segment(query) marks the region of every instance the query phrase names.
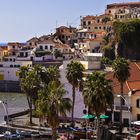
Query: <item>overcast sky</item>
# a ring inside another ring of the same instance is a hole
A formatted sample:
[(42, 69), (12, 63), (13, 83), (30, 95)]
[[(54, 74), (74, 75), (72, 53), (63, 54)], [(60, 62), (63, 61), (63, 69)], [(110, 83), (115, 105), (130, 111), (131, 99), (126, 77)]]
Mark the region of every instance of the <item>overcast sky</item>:
[[(91, 15), (98, 15), (104, 13), (107, 4), (121, 2), (130, 2), (133, 0), (0, 0), (0, 43), (11, 42), (17, 41), (20, 42), (25, 42), (32, 37), (37, 36), (37, 37), (46, 34), (50, 33), (55, 31), (55, 28), (61, 25), (69, 25), (77, 27), (80, 23), (80, 16)], [(135, 0), (138, 1), (140, 0)]]

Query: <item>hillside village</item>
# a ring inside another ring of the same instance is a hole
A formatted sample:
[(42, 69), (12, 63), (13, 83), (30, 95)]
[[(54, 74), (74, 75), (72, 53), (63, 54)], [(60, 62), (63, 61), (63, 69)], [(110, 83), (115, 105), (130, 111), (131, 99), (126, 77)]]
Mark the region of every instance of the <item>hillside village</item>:
[[(105, 11), (102, 15), (89, 15), (82, 17), (78, 28), (76, 28), (71, 26), (67, 27), (63, 25), (57, 28), (54, 34), (47, 35), (43, 35), (39, 37), (34, 37), (28, 40), (24, 43), (16, 42), (9, 42), (5, 44), (0, 44), (0, 90), (2, 91), (15, 92), (20, 91), (19, 84), (19, 68), (22, 66), (28, 66), (32, 67), (32, 65), (39, 64), (43, 65), (47, 67), (50, 65), (55, 65), (59, 67), (61, 75), (61, 81), (70, 94), (72, 93), (71, 88), (67, 81), (65, 77), (65, 70), (68, 63), (72, 60), (80, 61), (82, 63), (86, 70), (85, 74), (91, 73), (94, 70), (102, 71), (107, 72), (107, 78), (114, 79), (110, 67), (106, 67), (102, 65), (101, 60), (105, 54), (102, 48), (104, 47), (104, 36), (113, 36), (113, 28), (112, 26), (114, 21), (118, 21), (123, 22), (132, 19), (140, 19), (140, 2), (131, 2), (129, 3), (116, 3), (107, 5)], [(126, 81), (124, 90), (126, 94), (126, 100), (130, 100), (127, 94), (130, 89), (140, 89), (140, 77), (134, 75), (140, 75), (140, 62), (131, 62), (131, 77)], [(83, 110), (85, 107), (83, 103), (81, 95), (79, 90), (77, 90), (76, 98), (75, 113), (78, 117), (83, 115)], [(139, 106), (140, 108), (140, 99), (138, 95), (135, 95), (135, 97), (132, 97), (133, 103), (138, 105), (138, 107), (133, 105), (132, 120), (140, 120)], [(119, 99), (116, 97), (114, 104), (114, 112), (113, 117), (109, 109), (108, 114), (112, 118), (113, 122), (119, 122)], [(124, 105), (123, 119), (126, 124), (130, 121), (128, 106)], [(117, 81), (113, 81), (115, 94), (119, 92), (120, 87)], [(71, 98), (71, 94), (67, 95)], [(116, 55), (116, 53), (113, 54)]]
[[(73, 59), (77, 59), (83, 62), (86, 69), (100, 69), (101, 67), (100, 58), (105, 55), (102, 49), (103, 45), (104, 36), (113, 34), (112, 25), (114, 21), (122, 21), (131, 19), (140, 18), (140, 2), (134, 2), (130, 3), (119, 3), (111, 4), (107, 5), (106, 9), (104, 14), (95, 16), (89, 15), (82, 17), (81, 18), (80, 24), (78, 28), (72, 27), (61, 26), (57, 28), (55, 33), (50, 35), (43, 35), (40, 37), (34, 37), (28, 40), (24, 43), (16, 42), (9, 42), (4, 44), (0, 44), (0, 70), (1, 68), (0, 76), (0, 80), (18, 81), (18, 68), (23, 65), (31, 65), (36, 63), (63, 62), (68, 61)], [(89, 63), (94, 63), (94, 66)], [(12, 71), (12, 76), (11, 74)]]

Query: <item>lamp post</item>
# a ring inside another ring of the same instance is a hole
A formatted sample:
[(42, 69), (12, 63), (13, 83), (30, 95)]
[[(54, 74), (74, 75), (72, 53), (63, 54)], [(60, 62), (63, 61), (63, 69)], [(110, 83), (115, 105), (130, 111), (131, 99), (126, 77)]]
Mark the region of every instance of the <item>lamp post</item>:
[(6, 117), (6, 125), (10, 124), (9, 123), (8, 115), (8, 111), (7, 107), (6, 107), (4, 102), (0, 100), (1, 105), (2, 104), (5, 111)]
[(129, 139), (130, 137), (131, 130), (130, 132), (131, 124), (131, 116), (130, 105), (128, 105), (128, 103), (125, 98), (121, 95), (117, 95), (117, 97), (122, 98), (125, 102), (126, 106), (127, 104), (128, 111), (130, 115), (129, 116)]

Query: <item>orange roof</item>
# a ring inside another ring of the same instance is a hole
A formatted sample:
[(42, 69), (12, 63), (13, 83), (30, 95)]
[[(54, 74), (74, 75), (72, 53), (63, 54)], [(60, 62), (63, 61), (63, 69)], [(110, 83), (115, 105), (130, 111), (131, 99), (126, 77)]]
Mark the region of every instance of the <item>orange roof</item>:
[(109, 4), (107, 5), (107, 9), (109, 9), (113, 7), (115, 8), (118, 7), (126, 6), (135, 7), (139, 7), (140, 6), (140, 2), (129, 2), (125, 3), (117, 3)]
[(102, 41), (102, 38), (94, 38), (92, 39), (84, 39), (84, 41)]
[(96, 16), (92, 16), (88, 15), (88, 16), (83, 17), (83, 20), (93, 20), (97, 17)]
[[(126, 82), (124, 84), (124, 93), (126, 94), (130, 91), (128, 90), (136, 89), (140, 89), (140, 62), (131, 62), (130, 65), (130, 76)], [(106, 78), (112, 80), (112, 85), (114, 93), (119, 94), (120, 92), (120, 84), (117, 79), (113, 76), (113, 72), (110, 72), (106, 74)], [(140, 92), (137, 92), (137, 94), (140, 94)]]
[(19, 45), (21, 43), (17, 42), (10, 42), (9, 41), (8, 46)]
[(35, 42), (39, 40), (37, 37), (34, 37), (30, 39), (26, 42), (30, 42), (35, 41)]
[(55, 29), (69, 29), (69, 28), (65, 26), (61, 26), (57, 28)]
[(48, 40), (39, 41), (38, 44), (54, 44), (54, 41), (52, 39), (48, 39)]
[(0, 51), (6, 51), (8, 50), (8, 46), (0, 46), (0, 50), (1, 49)]
[(1, 52), (5, 50), (0, 47), (0, 50)]
[(55, 48), (59, 48), (68, 49), (70, 48), (68, 45), (64, 44), (56, 43)]

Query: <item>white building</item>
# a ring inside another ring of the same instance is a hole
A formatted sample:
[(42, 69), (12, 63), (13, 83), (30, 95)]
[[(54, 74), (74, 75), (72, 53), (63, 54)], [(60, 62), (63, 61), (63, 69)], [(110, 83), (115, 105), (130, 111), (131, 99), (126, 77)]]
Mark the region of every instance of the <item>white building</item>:
[(32, 61), (16, 61), (14, 62), (0, 62), (0, 80), (15, 81), (19, 81), (19, 68), (22, 66), (32, 66)]
[(37, 47), (37, 49), (44, 51), (52, 51), (54, 46), (55, 46), (55, 42), (51, 40), (46, 40), (38, 42)]

